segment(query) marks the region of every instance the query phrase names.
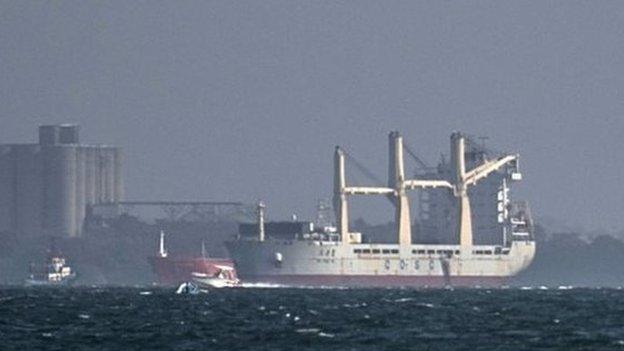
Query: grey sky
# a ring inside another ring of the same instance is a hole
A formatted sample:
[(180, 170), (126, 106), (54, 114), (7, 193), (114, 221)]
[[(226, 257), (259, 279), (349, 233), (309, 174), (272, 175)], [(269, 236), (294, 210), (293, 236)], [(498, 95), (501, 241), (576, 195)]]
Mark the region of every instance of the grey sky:
[[(516, 194), (531, 201), (534, 213), (593, 228), (624, 229), (624, 138), (624, 2), (464, 1), (348, 2), (204, 1), (182, 2), (49, 2), (0, 1), (0, 140), (4, 142), (33, 141), (38, 123), (75, 122), (82, 126), (82, 140), (117, 144), (125, 148), (127, 197), (134, 199), (164, 199), (267, 200), (271, 217), (285, 216), (294, 211), (309, 217), (317, 199), (330, 194), (333, 145), (342, 144), (382, 177), (386, 174), (387, 131), (397, 128), (428, 162), (435, 162), (441, 152), (448, 153), (448, 136), (453, 129), (490, 137), (490, 146), (521, 153), (525, 179)], [(387, 200), (356, 201), (356, 214), (378, 221), (391, 219)]]

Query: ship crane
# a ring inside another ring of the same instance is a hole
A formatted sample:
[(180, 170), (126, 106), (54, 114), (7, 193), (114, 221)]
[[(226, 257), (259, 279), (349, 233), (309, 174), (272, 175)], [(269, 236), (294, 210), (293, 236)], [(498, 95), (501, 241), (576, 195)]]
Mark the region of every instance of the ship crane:
[(450, 189), (457, 200), (458, 215), (457, 216), (457, 235), (459, 239), (460, 246), (465, 247), (473, 246), (472, 219), (470, 201), (468, 194), (468, 187), (474, 185), (479, 181), (508, 163), (516, 161), (519, 155), (506, 155), (493, 160), (487, 160), (482, 164), (466, 172), (465, 151), (465, 146), (466, 140), (465, 136), (458, 132), (451, 134), (451, 158), (453, 163), (455, 174), (454, 184), (443, 180), (409, 180), (405, 181), (406, 188), (412, 189), (432, 187), (431, 188), (441, 187)]
[(350, 187), (346, 185), (344, 161), (345, 155), (344, 151), (337, 147), (335, 153), (334, 205), (338, 227), (343, 243), (350, 243), (350, 237), (348, 223), (347, 195), (384, 195), (389, 197), (395, 206), (395, 217), (397, 228), (398, 240), (400, 247), (408, 247), (411, 243), (411, 222), (409, 210), (409, 200), (405, 191), (423, 188), (448, 188), (456, 198), (458, 203), (457, 228), (457, 236), (462, 247), (469, 247), (473, 245), (473, 238), (470, 203), (468, 192), (468, 188), (498, 169), (511, 162), (517, 161), (519, 155), (507, 155), (491, 160), (487, 160), (482, 164), (466, 172), (465, 151), (466, 137), (457, 131), (451, 135), (451, 158), (453, 163), (455, 176), (453, 183), (443, 180), (406, 179), (404, 174), (403, 141), (399, 132), (394, 131), (389, 134), (389, 158), (388, 187), (368, 187), (362, 186)]
[(457, 230), (461, 247), (468, 247), (473, 245), (473, 238), (470, 203), (469, 197), (467, 192), (469, 186), (475, 185), (478, 181), (486, 177), (491, 173), (499, 169), (506, 164), (518, 160), (518, 155), (506, 155), (493, 160), (486, 161), (482, 164), (466, 172), (465, 153), (465, 138), (460, 132), (454, 132), (451, 137), (451, 156), (455, 173), (455, 185), (453, 190), (453, 194), (457, 199), (458, 203)]
[(347, 195), (384, 195), (393, 194), (395, 190), (391, 188), (383, 187), (377, 187), (355, 186), (350, 187), (346, 185), (345, 168), (345, 152), (338, 145), (335, 149), (334, 160), (334, 193), (333, 202), (338, 230), (341, 236), (341, 240), (343, 244), (349, 244), (351, 241), (348, 222), (349, 222)]

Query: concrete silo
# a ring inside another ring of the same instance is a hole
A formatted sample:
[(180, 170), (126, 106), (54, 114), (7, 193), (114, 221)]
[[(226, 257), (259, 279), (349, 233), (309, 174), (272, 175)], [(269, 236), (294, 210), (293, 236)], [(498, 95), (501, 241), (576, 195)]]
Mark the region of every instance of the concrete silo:
[(58, 146), (48, 147), (44, 148), (45, 162), (45, 183), (44, 187), (46, 196), (46, 202), (44, 208), (46, 215), (46, 228), (52, 235), (71, 236), (75, 236), (78, 234), (76, 230), (76, 166), (76, 147), (70, 146)]
[(12, 146), (14, 155), (15, 193), (14, 210), (15, 232), (21, 235), (38, 235), (42, 230), (44, 219), (44, 210), (42, 205), (44, 202), (44, 183), (45, 173), (43, 170), (44, 165), (42, 151), (42, 146), (35, 144), (26, 144)]
[(12, 144), (0, 145), (0, 231), (9, 231), (24, 235), (81, 236), (87, 207), (94, 204), (122, 201), (123, 190), (121, 152), (117, 147), (79, 144), (78, 125), (42, 125), (39, 129), (39, 144)]
[(97, 197), (98, 191), (99, 179), (97, 175), (99, 167), (98, 164), (98, 159), (97, 148), (93, 147), (85, 147), (83, 149), (85, 166), (85, 201), (86, 205), (92, 205), (98, 202), (99, 200)]
[(74, 221), (75, 235), (80, 235), (84, 226), (83, 224), (86, 213), (86, 161), (86, 148), (75, 148), (75, 198), (75, 212)]
[(114, 151), (115, 156), (114, 169), (114, 184), (115, 188), (114, 195), (114, 201), (117, 202), (122, 200), (125, 196), (124, 190), (123, 173), (122, 174), (123, 166), (123, 151), (119, 148), (115, 148)]
[(15, 176), (13, 171), (14, 166), (12, 150), (11, 146), (7, 145), (0, 145), (0, 232), (11, 231), (14, 226), (14, 216), (15, 186), (14, 188)]
[(114, 202), (115, 184), (115, 173), (114, 169), (115, 165), (115, 157), (114, 148), (104, 147), (100, 149), (100, 165), (102, 192), (102, 202), (107, 203)]

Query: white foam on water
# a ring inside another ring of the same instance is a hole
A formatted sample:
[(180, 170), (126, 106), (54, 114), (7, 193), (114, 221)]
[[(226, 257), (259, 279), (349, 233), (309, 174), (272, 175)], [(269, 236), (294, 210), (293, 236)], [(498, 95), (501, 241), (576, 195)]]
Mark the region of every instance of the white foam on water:
[(259, 283), (243, 282), (237, 287), (242, 288), (279, 288), (302, 289), (317, 289), (340, 290), (344, 290), (349, 289), (349, 287), (343, 286), (321, 286), (299, 285), (293, 285), (270, 283)]
[(278, 284), (266, 283), (241, 283), (240, 287), (245, 288), (289, 288), (290, 286)]
[(433, 304), (429, 303), (419, 303), (416, 305), (423, 307), (432, 308), (436, 307)]
[(367, 307), (367, 305), (364, 301), (363, 303), (348, 304), (344, 304), (341, 306), (348, 308), (354, 308)]
[(415, 299), (413, 298), (398, 298), (400, 299), (395, 299), (394, 302), (399, 302), (399, 303), (403, 302), (407, 302), (412, 301)]
[(304, 328), (300, 329), (296, 329), (296, 332), (299, 333), (316, 333), (320, 331), (320, 329), (316, 328)]

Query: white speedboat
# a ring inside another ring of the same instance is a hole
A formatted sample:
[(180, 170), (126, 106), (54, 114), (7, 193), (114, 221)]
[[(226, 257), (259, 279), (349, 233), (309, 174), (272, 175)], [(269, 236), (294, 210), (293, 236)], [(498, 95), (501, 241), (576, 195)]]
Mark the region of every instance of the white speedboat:
[(193, 282), (183, 282), (178, 288), (176, 292), (176, 294), (186, 294), (195, 295), (200, 293), (201, 291), (197, 285)]
[(217, 270), (214, 274), (208, 274), (196, 272), (192, 272), (192, 281), (197, 284), (202, 288), (220, 288), (233, 287), (240, 286), (240, 282), (236, 275), (235, 270), (231, 267), (219, 265), (214, 265)]

